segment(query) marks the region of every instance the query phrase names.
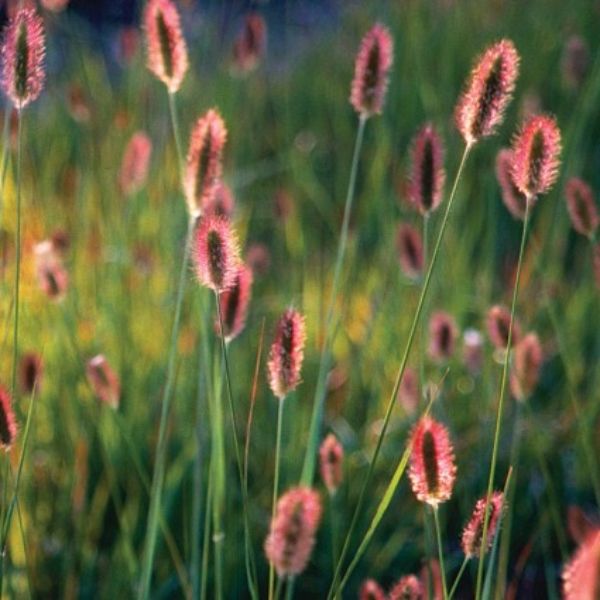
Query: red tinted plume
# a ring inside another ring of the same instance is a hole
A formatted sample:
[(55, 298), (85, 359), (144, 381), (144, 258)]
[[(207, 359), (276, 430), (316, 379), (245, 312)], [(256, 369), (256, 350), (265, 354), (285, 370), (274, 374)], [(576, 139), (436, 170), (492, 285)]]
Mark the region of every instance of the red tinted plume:
[(467, 144), (471, 145), (484, 137), (492, 135), (502, 120), (506, 108), (512, 96), (519, 69), (519, 56), (511, 40), (504, 39), (491, 46), (477, 59), (466, 88), (459, 100), (455, 110), (455, 119), (457, 127)]
[(424, 588), (419, 578), (413, 574), (404, 576), (393, 586), (388, 595), (388, 600), (422, 600), (424, 597)]
[(421, 236), (418, 230), (407, 224), (399, 224), (396, 241), (398, 257), (402, 271), (408, 278), (418, 278), (422, 273), (424, 264), (423, 247)]
[(543, 351), (538, 336), (534, 333), (529, 333), (515, 346), (514, 353), (514, 361), (510, 378), (510, 385), (513, 396), (518, 400), (524, 400), (534, 391), (539, 379), (540, 368), (543, 361)]
[(145, 183), (148, 174), (152, 149), (152, 142), (148, 135), (143, 131), (139, 131), (134, 133), (127, 145), (123, 155), (119, 177), (119, 185), (122, 192), (126, 195), (132, 195), (139, 191)]
[[(234, 282), (231, 288), (221, 293), (219, 297), (220, 307), (225, 335), (225, 339), (228, 343), (240, 334), (244, 328), (251, 296), (251, 290), (253, 279), (252, 272), (250, 268), (242, 263), (238, 267)], [(218, 333), (219, 331), (219, 324), (217, 320), (215, 325)]]
[(468, 371), (473, 375), (477, 375), (481, 370), (483, 362), (483, 336), (477, 329), (469, 328), (463, 333), (463, 361)]
[(388, 81), (388, 76), (393, 60), (393, 39), (388, 29), (380, 24), (375, 24), (363, 39), (356, 58), (354, 79), (352, 83), (350, 101), (354, 108), (364, 119), (371, 116), (382, 112)]
[(276, 328), (275, 338), (272, 344), (267, 366), (268, 370), (270, 387), (276, 397), (282, 399), (297, 387), (300, 381), (300, 372), (304, 356), (305, 335), (305, 324), (304, 317), (297, 311), (290, 308), (284, 312), (279, 321)]
[(574, 229), (579, 233), (590, 238), (594, 237), (600, 223), (600, 219), (591, 188), (581, 179), (574, 177), (567, 182), (565, 192), (568, 212)]
[(12, 400), (8, 391), (4, 388), (0, 386), (0, 449), (4, 450), (8, 452), (11, 448), (16, 438), (17, 432), (17, 424), (12, 405)]
[[(506, 307), (499, 305), (495, 305), (489, 309), (487, 316), (487, 325), (488, 333), (491, 343), (498, 349), (502, 350), (506, 349), (508, 342), (508, 337), (510, 325), (510, 312)], [(521, 337), (521, 329), (519, 324), (516, 319), (513, 322), (511, 341), (511, 347), (518, 343)]]
[(448, 360), (454, 352), (458, 330), (455, 320), (450, 314), (442, 311), (438, 311), (431, 316), (429, 327), (430, 337), (429, 354), (432, 359), (437, 362), (442, 362)]
[(411, 435), (411, 454), (409, 475), (413, 491), (419, 501), (425, 502), (435, 507), (440, 503), (447, 501), (451, 496), (456, 475), (456, 467), (454, 463), (454, 454), (448, 431), (445, 426), (426, 415), (415, 426)]
[(424, 215), (434, 211), (442, 201), (445, 180), (444, 159), (444, 153), (442, 141), (435, 128), (430, 124), (426, 124), (417, 134), (413, 142), (412, 151), (412, 160), (409, 190), (409, 198), (413, 205)]
[(121, 388), (119, 378), (115, 371), (112, 368), (103, 354), (99, 354), (88, 361), (86, 368), (86, 374), (90, 385), (98, 399), (103, 403), (115, 410), (119, 408)]
[(371, 579), (366, 579), (361, 586), (359, 594), (359, 600), (386, 600), (386, 596), (384, 591), (381, 587), (375, 580)]
[(559, 159), (561, 148), (561, 135), (555, 120), (551, 117), (544, 115), (532, 117), (526, 122), (513, 141), (512, 150), (513, 156), (512, 177), (519, 190), (529, 198), (545, 193), (552, 187), (558, 175)]
[(34, 352), (28, 352), (22, 356), (19, 365), (19, 381), (21, 389), (24, 393), (29, 394), (33, 393), (33, 391), (39, 392), (43, 371), (43, 363), (40, 355)]
[(186, 44), (182, 34), (179, 14), (172, 0), (149, 0), (144, 11), (144, 22), (147, 44), (147, 65), (150, 71), (167, 86), (169, 93), (175, 93), (179, 90), (188, 68), (188, 56)]
[(45, 76), (44, 65), (45, 45), (43, 21), (32, 8), (21, 8), (8, 24), (4, 32), (4, 38), (2, 46), (2, 88), (18, 110), (22, 109), (28, 104), (39, 96), (43, 88)]
[(600, 589), (600, 528), (590, 533), (578, 549), (570, 562), (565, 565), (562, 575), (563, 581), (563, 600), (598, 600)]
[(502, 199), (506, 207), (513, 217), (520, 220), (524, 219), (527, 198), (514, 183), (512, 175), (512, 165), (513, 163), (511, 150), (506, 148), (499, 151), (496, 160), (496, 176), (501, 189)]
[(320, 470), (323, 481), (329, 493), (333, 496), (341, 484), (343, 479), (343, 464), (344, 454), (343, 447), (334, 434), (330, 433), (324, 440), (321, 445), (319, 450), (320, 462)]
[(300, 574), (306, 567), (315, 542), (315, 536), (321, 517), (321, 505), (318, 493), (308, 487), (297, 487), (289, 490), (278, 501), (275, 516), (271, 522), (270, 531), (265, 543), (265, 553), (268, 559), (274, 566), (280, 577), (290, 577)]
[(417, 374), (413, 368), (407, 367), (404, 372), (398, 390), (397, 398), (404, 409), (409, 415), (413, 415), (418, 407), (420, 390), (419, 389), (419, 382)]
[[(468, 559), (479, 556), (482, 541), (485, 511), (486, 499), (485, 497), (478, 500), (473, 511), (472, 515), (463, 532), (461, 545), (464, 553)], [(502, 492), (494, 492), (491, 497), (488, 512), (488, 528), (486, 536), (486, 541), (489, 550), (492, 545), (498, 528), (498, 524), (504, 507), (504, 496)]]
[(258, 65), (265, 52), (266, 46), (266, 34), (267, 30), (265, 21), (262, 16), (256, 13), (252, 13), (245, 16), (243, 28), (234, 42), (233, 53), (233, 59), (235, 70), (241, 73), (246, 73), (255, 69)]

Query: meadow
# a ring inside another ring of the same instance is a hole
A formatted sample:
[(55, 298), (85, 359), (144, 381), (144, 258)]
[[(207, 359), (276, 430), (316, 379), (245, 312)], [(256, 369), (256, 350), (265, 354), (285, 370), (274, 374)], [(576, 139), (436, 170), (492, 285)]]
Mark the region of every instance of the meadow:
[[(600, 591), (600, 251), (597, 214), (600, 192), (600, 4), (591, 0), (419, 0), (334, 3), (336, 16), (315, 25), (299, 3), (260, 3), (247, 13), (209, 3), (202, 11), (189, 2), (152, 1), (140, 9), (139, 24), (105, 38), (62, 3), (45, 0), (31, 14), (43, 21), (46, 51), (41, 74), (34, 69), (37, 34), (17, 27), (12, 63), (10, 28), (3, 36), (3, 124), (0, 157), (0, 319), (2, 323), (0, 380), (0, 596), (10, 598), (480, 598), (596, 600)], [(501, 40), (513, 41), (499, 50), (478, 103), (464, 94), (480, 57)], [(377, 53), (355, 74), (360, 43), (376, 24)], [(470, 544), (462, 536), (480, 497), (484, 499)], [(503, 182), (498, 152), (513, 147), (506, 176), (525, 183)], [(274, 502), (299, 485), (304, 495), (290, 508)], [(497, 119), (485, 126), (469, 120), (479, 105)], [(501, 509), (484, 502), (492, 489), (503, 492)], [(240, 262), (253, 274), (241, 292)], [(539, 132), (526, 129), (537, 115), (544, 115)], [(419, 426), (442, 426), (419, 439)], [(560, 130), (561, 144), (544, 137)]]

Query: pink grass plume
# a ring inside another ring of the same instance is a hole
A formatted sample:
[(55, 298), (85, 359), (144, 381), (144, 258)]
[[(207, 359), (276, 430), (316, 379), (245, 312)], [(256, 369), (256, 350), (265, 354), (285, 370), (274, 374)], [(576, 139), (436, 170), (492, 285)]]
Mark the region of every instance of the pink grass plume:
[(192, 218), (196, 218), (212, 204), (219, 189), (222, 170), (222, 155), (227, 136), (227, 130), (224, 122), (217, 109), (210, 109), (196, 121), (191, 133), (184, 175), (184, 188), (189, 211)]
[(98, 354), (87, 362), (86, 369), (86, 375), (89, 383), (97, 398), (104, 404), (115, 410), (119, 408), (121, 392), (120, 380), (118, 376), (111, 366), (106, 358), (103, 354)]
[(560, 162), (559, 158), (561, 150), (561, 134), (554, 118), (546, 115), (537, 115), (528, 119), (514, 139), (512, 146), (512, 155), (513, 159), (512, 172), (513, 181), (519, 190), (530, 199), (547, 192), (557, 180)]
[(409, 475), (413, 491), (419, 501), (429, 504), (435, 508), (439, 504), (446, 501), (451, 497), (456, 475), (456, 468), (454, 460), (454, 453), (448, 431), (445, 426), (426, 415), (414, 427), (411, 436), (411, 450)]
[(149, 0), (144, 11), (144, 26), (146, 35), (147, 51), (147, 66), (154, 75), (165, 84), (170, 93), (176, 93), (180, 88), (189, 66), (187, 47), (182, 32), (179, 14), (172, 0)]
[(587, 535), (586, 539), (582, 542), (572, 558), (565, 566), (562, 573), (563, 585), (563, 600), (597, 600), (600, 593), (600, 527), (596, 529)]
[(573, 176), (567, 183), (565, 189), (567, 208), (573, 228), (579, 233), (589, 238), (594, 237), (600, 223), (600, 219), (594, 198), (593, 192), (589, 185), (579, 178)]
[(386, 595), (382, 587), (373, 579), (366, 579), (362, 584), (360, 588), (359, 595), (359, 600), (386, 600)]
[(26, 352), (21, 358), (19, 365), (19, 381), (20, 387), (23, 393), (28, 394), (39, 391), (44, 369), (41, 356), (35, 352)]
[(512, 97), (519, 71), (519, 63), (520, 59), (514, 44), (509, 39), (504, 39), (488, 47), (476, 61), (469, 80), (457, 104), (455, 111), (455, 119), (456, 125), (467, 145), (471, 145), (483, 138), (492, 135), (502, 121), (506, 108)]
[(126, 147), (123, 155), (119, 177), (119, 185), (122, 192), (127, 196), (132, 195), (141, 190), (147, 179), (152, 151), (152, 142), (148, 135), (143, 131), (138, 131), (133, 134)]
[(388, 79), (393, 60), (393, 39), (388, 29), (377, 22), (369, 31), (362, 40), (356, 59), (354, 77), (351, 88), (350, 103), (363, 119), (382, 112), (388, 83)]
[[(461, 544), (465, 556), (470, 559), (479, 556), (482, 541), (486, 501), (485, 497), (477, 500), (473, 513), (464, 530), (462, 535)], [(502, 512), (505, 507), (503, 493), (497, 491), (492, 494), (489, 504), (488, 519), (488, 526), (486, 538), (488, 549), (492, 546), (495, 537)]]
[(200, 219), (196, 229), (193, 255), (197, 277), (201, 284), (219, 293), (229, 289), (234, 285), (240, 262), (239, 247), (236, 235), (230, 223), (227, 219), (213, 215), (208, 215)]
[(267, 366), (270, 386), (273, 394), (281, 400), (297, 387), (300, 381), (300, 373), (304, 355), (304, 347), (306, 338), (304, 317), (296, 309), (289, 308), (281, 315), (276, 328), (275, 337), (271, 347)]
[(417, 229), (406, 223), (401, 223), (398, 228), (396, 238), (396, 248), (401, 269), (405, 276), (412, 279), (418, 278), (423, 273), (424, 262), (423, 245), (421, 235)]
[(561, 70), (563, 79), (568, 86), (574, 89), (579, 89), (584, 83), (589, 71), (590, 63), (590, 54), (589, 47), (583, 38), (577, 35), (573, 35), (566, 41), (561, 59)]
[(463, 363), (470, 374), (474, 376), (479, 374), (483, 365), (484, 339), (480, 331), (472, 328), (469, 328), (464, 331), (463, 338)]
[(420, 393), (418, 376), (415, 370), (411, 367), (407, 367), (404, 372), (398, 390), (397, 399), (400, 403), (405, 411), (409, 415), (414, 415), (417, 409), (419, 402)]
[(320, 466), (321, 477), (330, 495), (333, 496), (341, 485), (343, 480), (343, 467), (344, 453), (342, 445), (333, 433), (329, 433), (322, 443), (319, 450)]
[(423, 600), (425, 597), (424, 593), (425, 591), (421, 580), (415, 575), (412, 574), (401, 577), (390, 590), (387, 596), (388, 600)]
[(436, 210), (442, 201), (443, 197), (445, 179), (444, 160), (444, 152), (442, 140), (435, 127), (431, 124), (425, 124), (416, 135), (413, 142), (411, 154), (412, 158), (410, 176), (410, 181), (408, 190), (410, 202), (421, 214), (426, 215)]
[[(251, 291), (253, 280), (252, 270), (246, 265), (241, 262), (238, 266), (233, 285), (219, 295), (220, 308), (222, 316), (225, 340), (229, 342), (238, 336), (243, 330), (245, 325), (251, 297)], [(218, 333), (219, 331), (219, 324), (217, 320), (215, 326)]]
[(500, 150), (497, 156), (495, 168), (496, 177), (501, 189), (502, 198), (503, 202), (508, 210), (515, 219), (523, 220), (524, 218), (527, 199), (526, 195), (521, 192), (514, 182), (512, 175), (512, 153), (510, 149), (505, 148)]
[(540, 370), (543, 360), (543, 351), (538, 336), (534, 333), (529, 333), (522, 338), (514, 349), (514, 359), (510, 379), (510, 386), (511, 392), (517, 400), (524, 400), (531, 395), (538, 383), (540, 374)]
[(35, 245), (34, 249), (35, 261), (35, 268), (39, 286), (48, 298), (58, 302), (64, 299), (68, 290), (69, 280), (68, 274), (63, 264), (62, 258), (55, 249), (52, 240), (45, 240)]
[(266, 50), (267, 36), (267, 29), (265, 20), (259, 13), (249, 13), (244, 19), (243, 26), (234, 43), (233, 50), (233, 63), (234, 71), (240, 74), (246, 74), (256, 69), (264, 55)]
[(0, 386), (0, 448), (6, 452), (10, 451), (18, 433), (17, 423), (12, 404), (12, 399), (10, 394), (4, 387)]
[[(510, 325), (510, 311), (505, 306), (499, 305), (494, 305), (488, 310), (486, 322), (488, 334), (491, 342), (494, 347), (501, 350), (506, 349), (508, 342), (508, 337)], [(515, 317), (513, 324), (511, 342), (511, 346), (517, 345), (521, 338), (521, 328)]]
[(21, 110), (40, 95), (44, 85), (45, 75), (44, 65), (45, 49), (45, 41), (43, 21), (33, 8), (20, 8), (14, 18), (10, 20), (4, 31), (4, 37), (2, 45), (2, 86), (6, 94), (17, 109)]
[(233, 217), (235, 206), (235, 199), (232, 191), (230, 187), (222, 181), (219, 181), (216, 187), (215, 193), (204, 202), (203, 208), (204, 214), (215, 214), (230, 219)]
[(430, 340), (428, 352), (430, 357), (436, 362), (440, 363), (449, 360), (453, 355), (458, 334), (458, 328), (454, 319), (451, 315), (443, 311), (438, 311), (432, 314), (429, 324), (429, 332)]
[(315, 543), (315, 536), (321, 517), (321, 502), (317, 492), (307, 487), (296, 487), (287, 491), (277, 502), (276, 513), (271, 523), (270, 530), (264, 545), (265, 553), (269, 561), (274, 565), (279, 577), (286, 578), (298, 575), (304, 571), (307, 565)]

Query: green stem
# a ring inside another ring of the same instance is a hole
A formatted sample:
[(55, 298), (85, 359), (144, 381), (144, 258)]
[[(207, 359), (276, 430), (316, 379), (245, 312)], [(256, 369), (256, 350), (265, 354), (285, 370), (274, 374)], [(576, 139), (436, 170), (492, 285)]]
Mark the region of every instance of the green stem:
[[(420, 375), (421, 395), (423, 399), (423, 392), (425, 388), (425, 374), (426, 352), (426, 311), (424, 307), (423, 312), (423, 318), (420, 329), (420, 348), (421, 352), (420, 369)], [(428, 251), (428, 237), (429, 213), (426, 213), (423, 217), (423, 268), (427, 269)]]
[(287, 584), (285, 600), (292, 600), (293, 596), (294, 588), (294, 578), (290, 577)]
[(349, 528), (335, 572), (329, 594), (330, 598), (335, 591), (341, 574), (343, 562), (349, 549), (350, 541), (363, 507), (363, 503), (367, 494), (376, 463), (395, 403), (400, 382), (404, 373), (417, 328), (438, 256), (441, 244), (455, 198), (459, 180), (463, 171), (471, 146), (467, 145), (463, 153), (452, 188), (438, 235), (433, 250), (431, 259), (413, 319), (406, 346), (401, 361), (393, 389), (388, 402), (382, 428), (379, 434), (373, 457), (370, 463)]
[(451, 600), (457, 588), (466, 568), (469, 561), (469, 559), (466, 555), (458, 573), (450, 590), (448, 594), (448, 600)]
[(206, 503), (203, 538), (202, 560), (200, 588), (200, 600), (206, 600), (207, 593), (208, 573), (208, 567), (210, 543), (210, 520), (211, 508), (213, 500), (212, 496), (213, 492), (213, 483), (212, 468), (209, 468), (208, 482), (206, 496)]
[(176, 95), (173, 93), (168, 93), (169, 103), (169, 110), (173, 134), (175, 142), (179, 169), (180, 173), (181, 181), (183, 181), (183, 168), (184, 164), (183, 151), (179, 129), (179, 123), (176, 102)]
[(508, 337), (501, 382), (492, 453), (488, 482), (484, 515), (482, 537), (477, 576), (476, 593), (476, 600), (480, 600), (483, 581), (483, 570), (487, 539), (490, 511), (490, 501), (493, 489), (495, 471), (497, 460), (505, 393), (508, 379), (508, 372), (512, 339), (514, 318), (519, 289), (520, 279), (530, 213), (532, 198), (527, 198), (517, 268), (516, 278), (513, 292)]
[(440, 567), (440, 571), (442, 583), (443, 593), (444, 600), (448, 600), (448, 595), (444, 563), (443, 552), (440, 527), (438, 509), (436, 505), (432, 509), (434, 521), (436, 536), (438, 552), (438, 556)]
[(325, 327), (326, 327), (324, 342), (320, 358), (319, 368), (310, 425), (306, 452), (301, 477), (301, 483), (311, 486), (315, 471), (317, 447), (319, 440), (325, 397), (326, 379), (329, 367), (330, 357), (330, 349), (332, 345), (334, 336), (333, 315), (337, 299), (339, 284), (343, 262), (346, 250), (350, 218), (354, 199), (359, 158), (364, 136), (364, 131), (367, 119), (362, 116), (359, 121), (352, 161), (348, 188), (346, 198), (342, 225), (338, 247), (331, 294), (326, 315)]
[[(272, 506), (271, 515), (272, 523), (275, 517), (279, 485), (280, 458), (281, 446), (282, 420), (285, 397), (278, 400), (278, 410), (276, 439), (275, 458), (274, 478), (272, 498)], [(275, 577), (274, 565), (270, 561), (269, 568), (269, 599), (273, 600)]]

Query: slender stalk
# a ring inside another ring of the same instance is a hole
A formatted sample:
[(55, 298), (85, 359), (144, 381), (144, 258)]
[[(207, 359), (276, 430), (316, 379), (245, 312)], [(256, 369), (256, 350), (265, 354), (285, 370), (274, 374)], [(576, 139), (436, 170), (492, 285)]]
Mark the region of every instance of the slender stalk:
[(175, 142), (178, 162), (178, 166), (180, 171), (180, 177), (183, 177), (183, 167), (184, 161), (183, 148), (179, 131), (179, 122), (176, 104), (176, 97), (174, 93), (168, 93), (169, 103), (169, 111), (171, 120), (172, 130)]
[(508, 379), (508, 371), (512, 339), (514, 318), (518, 295), (523, 258), (530, 215), (530, 211), (532, 199), (528, 198), (526, 204), (516, 276), (512, 299), (510, 320), (505, 357), (502, 374), (494, 437), (488, 482), (484, 515), (482, 537), (477, 576), (476, 591), (476, 600), (480, 599), (483, 581), (483, 571), (490, 513), (489, 509), (493, 486), (498, 452), (505, 393)]
[[(253, 598), (258, 598), (256, 583), (255, 564), (251, 544), (248, 511), (248, 504), (247, 491), (244, 482), (244, 477), (241, 454), (236, 429), (236, 417), (232, 390), (230, 369), (228, 357), (227, 346), (223, 335), (219, 335), (221, 342), (222, 351), (225, 369), (225, 373), (229, 410), (234, 443), (234, 448), (237, 467), (242, 497), (244, 528), (246, 573), (250, 592)], [(219, 323), (219, 331), (224, 332), (222, 313), (218, 295), (216, 292), (215, 297)]]
[(469, 561), (469, 557), (465, 556), (462, 564), (451, 588), (448, 594), (448, 600), (451, 600), (457, 588), (466, 568)]
[[(426, 352), (426, 311), (424, 308), (423, 322), (422, 320), (420, 331), (420, 349), (421, 353), (420, 362), (420, 375), (421, 395), (421, 399), (423, 399), (423, 391), (425, 388), (425, 374)], [(423, 266), (424, 270), (427, 269), (428, 253), (428, 245), (429, 213), (426, 213), (423, 217)]]
[(301, 482), (306, 485), (311, 485), (314, 476), (316, 461), (316, 454), (323, 414), (326, 377), (329, 369), (330, 357), (330, 349), (332, 345), (334, 336), (333, 315), (338, 294), (339, 282), (346, 249), (350, 219), (355, 193), (358, 164), (364, 136), (364, 131), (367, 119), (362, 116), (359, 121), (355, 143), (346, 198), (342, 225), (338, 247), (332, 286), (332, 290), (326, 314), (324, 343), (321, 353), (317, 380), (306, 451), (301, 478)]
[[(282, 427), (283, 409), (285, 398), (282, 398), (278, 403), (277, 431), (276, 436), (275, 461), (274, 481), (273, 485), (271, 517), (273, 522), (275, 516), (279, 485), (280, 457), (281, 447), (281, 437)], [(269, 568), (269, 599), (273, 600), (275, 577), (274, 565), (270, 561)]]
[(436, 505), (432, 509), (435, 528), (438, 552), (438, 556), (440, 567), (440, 571), (442, 583), (443, 593), (444, 600), (448, 600), (448, 595), (444, 563), (443, 552), (440, 527), (439, 520), (438, 509)]
[(379, 434), (373, 457), (370, 463), (349, 528), (335, 572), (329, 596), (335, 593), (341, 573), (343, 562), (349, 549), (351, 538), (361, 513), (364, 502), (387, 429), (395, 402), (400, 382), (404, 373), (421, 315), (433, 272), (436, 264), (441, 244), (455, 198), (459, 181), (471, 149), (471, 145), (466, 145), (456, 175), (433, 251), (412, 323), (407, 342), (398, 371), (393, 389), (387, 406), (382, 428)]
[(294, 578), (290, 577), (287, 584), (286, 594), (285, 598), (286, 600), (290, 600), (293, 598), (294, 584)]
[(212, 467), (209, 471), (209, 476), (206, 497), (206, 506), (204, 524), (203, 542), (202, 557), (200, 589), (200, 600), (206, 600), (207, 593), (208, 573), (208, 567), (210, 543), (210, 518), (212, 502), (213, 484)]

